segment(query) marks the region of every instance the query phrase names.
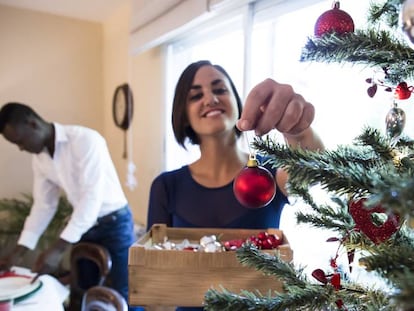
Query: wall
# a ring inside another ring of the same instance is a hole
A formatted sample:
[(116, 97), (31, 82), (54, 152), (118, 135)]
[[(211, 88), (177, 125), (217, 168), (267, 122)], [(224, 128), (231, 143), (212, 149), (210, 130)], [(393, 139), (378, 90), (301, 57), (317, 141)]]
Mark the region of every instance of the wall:
[[(31, 11), (0, 6), (0, 36), (1, 40), (0, 59), (0, 106), (9, 101), (17, 101), (26, 103), (30, 105), (48, 120), (63, 123), (75, 123), (91, 127), (101, 132), (104, 130), (104, 120), (102, 106), (103, 97), (102, 68), (102, 25), (83, 21), (46, 14), (36, 13)], [(31, 193), (32, 179), (29, 154), (20, 151), (13, 145), (0, 138), (0, 198), (16, 197), (23, 193)]]
[(149, 190), (152, 180), (163, 170), (164, 164), (165, 115), (164, 66), (164, 51), (160, 48), (154, 48), (134, 57), (131, 66), (132, 71), (131, 75), (134, 92), (135, 104), (134, 120), (132, 134), (134, 160), (137, 168), (138, 187), (130, 201), (137, 205), (133, 207), (136, 212), (137, 219), (142, 219), (141, 223), (146, 223), (146, 218), (149, 194)]
[[(30, 105), (48, 120), (64, 123), (80, 124), (97, 129), (106, 138), (110, 152), (132, 209), (135, 221), (145, 224), (150, 182), (163, 168), (163, 131), (164, 127), (163, 104), (164, 93), (163, 88), (163, 51), (159, 48), (155, 48), (138, 55), (130, 55), (129, 37), (130, 4), (126, 3), (106, 21), (102, 24), (7, 7), (0, 5), (0, 35), (2, 47), (0, 51), (0, 105), (10, 101), (20, 101)], [(0, 198), (16, 198), (22, 193), (32, 193), (31, 155), (20, 151), (13, 145), (0, 138)], [(115, 126), (112, 117), (112, 98), (115, 87), (124, 82), (130, 82), (134, 94), (135, 108), (132, 126), (128, 133), (131, 144), (132, 161), (136, 166), (137, 187), (131, 191), (125, 184), (128, 163), (122, 156), (124, 145), (123, 132)]]
[[(125, 192), (133, 212), (135, 221), (139, 223), (145, 224), (146, 220), (149, 190), (152, 179), (161, 171), (163, 154), (163, 130), (164, 126), (163, 107), (163, 51), (158, 47), (138, 55), (130, 54), (129, 20), (131, 7), (127, 4), (114, 14), (104, 23), (104, 85), (105, 93), (104, 108), (105, 130), (106, 136), (111, 153)], [(116, 87), (127, 81), (131, 86), (133, 92), (134, 104), (133, 120), (130, 128), (127, 133), (128, 145), (128, 155), (131, 159), (123, 159), (122, 155), (124, 148), (124, 132), (115, 126), (112, 117), (112, 97)], [(128, 160), (135, 164), (136, 168), (135, 175), (137, 182), (137, 187), (132, 190), (125, 185), (127, 173)]]

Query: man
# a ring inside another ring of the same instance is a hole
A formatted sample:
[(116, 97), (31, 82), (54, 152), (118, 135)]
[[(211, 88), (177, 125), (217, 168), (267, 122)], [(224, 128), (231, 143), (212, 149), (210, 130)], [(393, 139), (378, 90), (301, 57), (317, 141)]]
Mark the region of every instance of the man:
[(113, 164), (104, 138), (94, 130), (85, 127), (47, 122), (28, 106), (20, 103), (7, 103), (0, 109), (0, 132), (6, 140), (17, 145), (20, 149), (33, 154), (32, 166), (34, 175), (33, 194), (34, 201), (16, 246), (12, 252), (0, 260), (0, 270), (6, 270), (17, 264), (24, 253), (35, 248), (38, 240), (47, 227), (56, 212), (58, 200), (63, 190), (74, 210), (67, 224), (55, 242), (37, 258), (32, 271), (42, 274), (54, 272), (66, 249), (72, 244), (82, 241), (97, 243), (107, 248), (112, 257), (112, 267), (110, 275), (111, 286), (118, 291), (128, 300), (128, 249), (134, 241), (133, 218)]

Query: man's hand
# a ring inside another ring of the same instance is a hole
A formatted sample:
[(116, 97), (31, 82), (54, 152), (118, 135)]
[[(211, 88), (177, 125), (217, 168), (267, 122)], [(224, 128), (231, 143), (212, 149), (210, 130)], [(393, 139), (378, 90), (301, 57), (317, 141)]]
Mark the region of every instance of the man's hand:
[(14, 249), (7, 255), (1, 258), (0, 259), (0, 272), (6, 271), (10, 271), (11, 267), (17, 265), (21, 262), (22, 258), (24, 255), (29, 249), (21, 245), (16, 245)]
[(243, 109), (241, 117), (236, 126), (242, 131), (255, 130), (257, 135), (263, 135), (273, 129), (277, 129), (280, 133), (291, 135), (296, 135), (301, 133), (305, 130), (309, 128), (314, 118), (315, 111), (313, 105), (304, 100), (302, 96), (295, 93), (290, 85), (281, 84), (271, 79), (267, 79), (254, 87), (248, 95)]
[(35, 263), (31, 271), (40, 274), (50, 274), (56, 271), (58, 267), (66, 249), (70, 244), (70, 243), (63, 240), (59, 239), (56, 243), (46, 250), (40, 254)]

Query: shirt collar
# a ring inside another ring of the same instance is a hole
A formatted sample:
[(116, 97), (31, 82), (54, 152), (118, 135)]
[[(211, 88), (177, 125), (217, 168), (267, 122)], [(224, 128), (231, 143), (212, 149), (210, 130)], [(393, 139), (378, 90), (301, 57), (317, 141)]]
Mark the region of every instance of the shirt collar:
[(58, 143), (64, 142), (68, 141), (68, 136), (67, 138), (66, 132), (63, 126), (57, 123), (53, 123), (55, 130), (55, 147), (56, 147)]

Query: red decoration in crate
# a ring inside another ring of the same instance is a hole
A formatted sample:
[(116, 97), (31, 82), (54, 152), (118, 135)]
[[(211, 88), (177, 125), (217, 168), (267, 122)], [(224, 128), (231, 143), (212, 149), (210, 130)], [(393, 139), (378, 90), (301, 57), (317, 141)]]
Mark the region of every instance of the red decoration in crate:
[(274, 249), (278, 247), (282, 244), (282, 239), (278, 235), (269, 233), (265, 231), (261, 231), (257, 235), (253, 235), (245, 240), (241, 239), (237, 239), (225, 241), (222, 243), (226, 250), (228, 251), (232, 250), (236, 250), (241, 247), (245, 243), (250, 243), (254, 245), (260, 249)]
[(241, 239), (236, 239), (232, 240), (224, 241), (223, 244), (224, 248), (228, 251), (232, 251), (236, 250), (242, 246), (245, 242), (245, 240)]
[(250, 157), (246, 167), (242, 169), (242, 170), (235, 179), (233, 185), (233, 191), (237, 200), (244, 206), (247, 208), (257, 208), (264, 207), (272, 201), (276, 192), (276, 186), (274, 176), (265, 168), (258, 165), (258, 161), (254, 157)]
[(340, 5), (339, 1), (334, 1), (333, 4), (332, 9), (324, 12), (317, 20), (314, 31), (315, 36), (320, 37), (325, 34), (334, 32), (340, 35), (346, 34), (347, 33), (354, 32), (354, 23), (352, 17), (346, 12), (340, 9)]
[(355, 201), (350, 201), (349, 206), (349, 211), (356, 224), (355, 227), (360, 230), (371, 240), (375, 243), (378, 244), (387, 240), (399, 229), (400, 225), (400, 217), (396, 214), (388, 213), (386, 221), (379, 226), (373, 223), (373, 214), (385, 214), (386, 210), (379, 205), (372, 208), (367, 208), (364, 204), (366, 200), (364, 197), (360, 199)]
[(253, 244), (260, 249), (272, 249), (276, 248), (282, 244), (282, 241), (280, 237), (275, 234), (271, 234), (267, 232), (263, 231), (264, 232), (260, 232), (257, 236), (251, 236), (247, 241)]

